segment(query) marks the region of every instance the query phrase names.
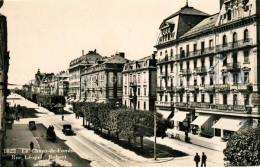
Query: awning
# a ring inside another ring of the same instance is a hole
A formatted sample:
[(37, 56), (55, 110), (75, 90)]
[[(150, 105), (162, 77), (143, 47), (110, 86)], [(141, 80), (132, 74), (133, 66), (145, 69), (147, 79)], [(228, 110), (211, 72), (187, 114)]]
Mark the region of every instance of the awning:
[(190, 124), (201, 126), (212, 116), (206, 115), (200, 115)]
[(212, 126), (212, 128), (222, 129), (232, 131), (236, 131), (238, 130), (245, 124), (246, 120), (240, 119), (224, 118), (220, 118), (217, 123)]
[(179, 112), (176, 112), (174, 116), (171, 120), (176, 121), (183, 122), (186, 118), (187, 114), (189, 114), (189, 112), (177, 111)]
[(168, 118), (171, 113), (171, 111), (157, 110), (158, 113), (162, 114), (162, 115), (164, 119), (168, 119)]

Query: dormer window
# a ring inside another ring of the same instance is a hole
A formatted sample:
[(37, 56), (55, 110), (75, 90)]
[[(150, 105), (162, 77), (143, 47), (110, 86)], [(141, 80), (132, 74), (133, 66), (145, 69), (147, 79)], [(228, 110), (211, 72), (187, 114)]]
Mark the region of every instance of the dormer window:
[(232, 17), (232, 13), (230, 9), (229, 11), (228, 9), (227, 16), (228, 21), (230, 21)]

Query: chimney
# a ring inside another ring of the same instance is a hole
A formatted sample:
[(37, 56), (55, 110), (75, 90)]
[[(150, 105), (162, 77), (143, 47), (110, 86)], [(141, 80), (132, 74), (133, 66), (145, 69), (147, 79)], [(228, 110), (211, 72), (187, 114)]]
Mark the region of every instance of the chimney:
[(119, 55), (120, 57), (125, 58), (125, 53), (124, 52), (120, 52)]
[(84, 48), (82, 51), (82, 57), (84, 54)]

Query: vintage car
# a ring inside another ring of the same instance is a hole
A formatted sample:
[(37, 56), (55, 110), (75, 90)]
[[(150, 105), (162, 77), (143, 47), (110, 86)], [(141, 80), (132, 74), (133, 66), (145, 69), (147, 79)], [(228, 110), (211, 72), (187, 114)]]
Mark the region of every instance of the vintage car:
[(72, 130), (72, 126), (69, 124), (64, 124), (63, 127), (62, 132), (66, 135), (75, 135), (74, 131)]
[(36, 130), (36, 126), (35, 121), (29, 121), (29, 124), (28, 125), (30, 130)]
[(57, 141), (56, 140), (56, 134), (54, 130), (54, 127), (53, 126), (49, 126), (47, 130), (46, 135), (47, 140), (49, 140), (53, 142)]

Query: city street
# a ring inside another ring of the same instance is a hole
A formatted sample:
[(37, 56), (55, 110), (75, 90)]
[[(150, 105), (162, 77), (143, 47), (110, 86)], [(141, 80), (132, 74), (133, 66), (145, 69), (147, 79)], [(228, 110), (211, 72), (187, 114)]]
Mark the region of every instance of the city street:
[[(119, 146), (112, 142), (102, 138), (90, 130), (83, 128), (82, 123), (82, 118), (76, 119), (74, 114), (68, 114), (64, 116), (64, 120), (63, 122), (60, 115), (55, 115), (51, 112), (19, 96), (14, 94), (8, 97), (13, 99), (9, 100), (11, 107), (15, 103), (28, 108), (34, 108), (38, 113), (35, 114), (40, 118), (28, 118), (20, 119), (20, 121), (15, 121), (13, 129), (8, 132), (7, 138), (15, 138), (11, 134), (19, 135), (13, 130), (19, 128), (24, 130), (18, 132), (26, 135), (21, 135), (19, 136), (27, 136), (24, 140), (24, 142), (12, 142), (16, 144), (20, 144), (22, 148), (29, 148), (29, 142), (32, 141), (35, 143), (35, 148), (39, 148), (45, 150), (54, 149), (54, 150), (59, 148), (67, 150), (71, 149), (76, 152), (59, 154), (60, 157), (66, 155), (66, 161), (73, 164), (73, 166), (77, 166), (81, 164), (80, 166), (86, 166), (90, 163), (91, 166), (105, 167), (110, 166), (143, 166), (180, 165), (187, 166), (194, 165), (193, 157), (197, 151), (198, 153), (205, 152), (208, 156), (207, 166), (223, 166), (223, 153), (221, 152), (190, 144), (168, 138), (162, 139), (158, 137), (157, 139), (158, 143), (168, 146), (188, 154), (188, 156), (177, 158), (172, 157), (157, 159), (157, 161), (139, 156), (134, 153)], [(55, 143), (53, 143), (45, 138), (46, 129), (49, 125), (53, 125), (56, 133), (59, 138)], [(62, 132), (62, 125), (67, 123), (71, 124), (73, 129), (77, 134), (74, 136), (65, 136)], [(37, 124), (37, 131), (29, 131), (27, 124), (31, 120), (35, 120)], [(152, 146), (154, 142), (147, 142), (153, 138), (148, 138), (144, 140)], [(30, 161), (30, 164), (34, 164), (36, 161)], [(19, 97), (16, 100), (13, 96)], [(66, 109), (70, 108), (72, 106), (67, 106)], [(47, 153), (45, 157), (49, 156)], [(11, 145), (10, 148), (15, 145)], [(15, 146), (16, 147), (20, 148), (16, 145)]]

